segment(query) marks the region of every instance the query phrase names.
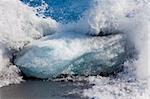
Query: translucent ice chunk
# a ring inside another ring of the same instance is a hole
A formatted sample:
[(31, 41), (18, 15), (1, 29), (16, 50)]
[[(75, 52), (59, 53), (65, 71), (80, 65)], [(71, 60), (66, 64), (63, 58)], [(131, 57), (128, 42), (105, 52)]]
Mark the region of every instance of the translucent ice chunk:
[(74, 34), (76, 33), (55, 33), (57, 34), (48, 37), (42, 40), (34, 42), (22, 50), (17, 57), (15, 64), (22, 70), (25, 75), (30, 77), (45, 78), (54, 78), (62, 74), (66, 74), (85, 75), (96, 75), (101, 73), (106, 74), (108, 74), (117, 71), (125, 61), (125, 57), (124, 56), (125, 52), (123, 36), (121, 34), (103, 37), (96, 37)]

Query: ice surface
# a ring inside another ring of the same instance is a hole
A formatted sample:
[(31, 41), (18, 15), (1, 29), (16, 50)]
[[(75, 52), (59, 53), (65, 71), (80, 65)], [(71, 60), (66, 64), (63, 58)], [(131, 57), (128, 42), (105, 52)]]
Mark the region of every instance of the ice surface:
[(45, 39), (34, 42), (24, 48), (18, 56), (15, 63), (27, 76), (30, 76), (40, 78), (51, 78), (56, 77), (61, 74), (68, 74), (87, 75), (96, 75), (102, 73), (107, 74), (112, 73), (118, 70), (124, 62), (125, 60), (125, 49), (124, 44), (123, 35), (120, 34), (106, 37), (95, 37), (83, 35), (75, 33), (59, 33), (54, 35), (53, 35), (46, 38)]

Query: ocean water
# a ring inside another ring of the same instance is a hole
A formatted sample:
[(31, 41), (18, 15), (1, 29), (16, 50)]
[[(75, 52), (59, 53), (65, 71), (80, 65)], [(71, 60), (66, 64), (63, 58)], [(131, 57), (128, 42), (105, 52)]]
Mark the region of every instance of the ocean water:
[[(124, 63), (124, 70), (116, 75), (108, 77), (94, 76), (84, 77), (80, 79), (86, 79), (87, 82), (94, 86), (90, 87), (90, 88), (83, 84), (84, 88), (79, 91), (81, 96), (87, 97), (93, 99), (150, 99), (150, 68), (149, 55), (150, 46), (149, 48), (150, 28), (150, 0), (20, 0), (1, 0), (0, 3), (0, 68), (0, 88), (0, 95), (6, 99), (10, 97), (14, 94), (13, 90), (19, 91), (24, 90), (23, 96), (27, 95), (30, 89), (25, 89), (31, 84), (40, 85), (39, 87), (34, 86), (30, 88), (37, 88), (35, 94), (38, 94), (42, 84), (44, 84), (43, 95), (46, 95), (46, 97), (53, 97), (46, 92), (48, 91), (52, 92), (52, 88), (48, 89), (44, 86), (49, 86), (50, 83), (54, 85), (50, 87), (53, 87), (59, 90), (60, 88), (54, 86), (68, 85), (68, 82), (63, 83), (55, 82), (30, 81), (29, 82), (22, 83), (23, 80), (20, 71), (14, 63), (15, 55), (28, 44), (44, 37), (58, 32), (72, 32), (84, 34), (89, 35), (101, 35), (101, 33), (113, 35), (113, 33), (118, 32), (125, 34), (128, 40), (132, 42), (126, 45), (129, 46), (133, 44), (137, 52), (134, 59), (128, 60)], [(74, 87), (73, 83), (69, 83), (70, 88), (66, 87), (64, 92), (73, 92)], [(14, 85), (6, 87), (2, 87), (11, 84), (16, 84), (19, 83), (22, 85)], [(21, 97), (19, 92), (13, 97)], [(56, 96), (61, 91), (56, 91)], [(132, 49), (127, 52), (132, 53)], [(32, 97), (34, 94), (28, 94)]]
[(58, 82), (46, 81), (34, 80), (30, 80), (28, 81), (27, 81), (17, 85), (12, 85), (5, 87), (4, 87), (0, 89), (0, 99), (87, 99), (87, 97), (83, 97), (80, 93), (83, 89), (88, 88), (90, 88), (90, 85), (88, 83), (84, 82)]
[[(92, 1), (88, 0), (81, 0), (83, 1), (79, 0), (20, 0), (22, 1), (26, 4), (28, 4), (28, 5), (33, 7), (37, 7), (38, 12), (40, 12), (37, 14), (44, 14), (45, 17), (50, 17), (58, 22), (65, 23), (67, 23), (79, 20), (83, 15), (82, 15), (86, 9), (87, 10), (90, 6), (90, 2)], [(42, 6), (46, 8), (43, 9)], [(38, 7), (41, 6), (41, 8)]]

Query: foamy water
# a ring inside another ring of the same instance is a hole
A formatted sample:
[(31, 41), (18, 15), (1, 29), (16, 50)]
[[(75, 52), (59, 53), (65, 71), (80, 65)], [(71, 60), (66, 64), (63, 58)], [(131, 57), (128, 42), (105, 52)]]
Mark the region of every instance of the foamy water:
[(38, 17), (34, 14), (37, 12), (33, 10), (35, 9), (30, 8), (18, 0), (1, 0), (0, 3), (0, 64), (1, 62), (0, 69), (0, 86), (5, 85), (7, 85), (13, 83), (17, 83), (21, 81), (22, 81), (18, 73), (19, 72), (12, 62), (13, 58), (13, 55), (18, 51), (25, 45), (32, 41), (41, 37), (44, 35), (50, 34), (55, 32), (57, 28), (57, 24), (58, 25), (56, 21), (49, 18), (50, 19), (45, 19)]
[(72, 22), (65, 24), (60, 23), (50, 17), (46, 18), (39, 17), (34, 14), (39, 13), (35, 9), (27, 6), (18, 0), (1, 0), (0, 3), (0, 64), (1, 62), (0, 69), (0, 87), (6, 85), (15, 83), (19, 83), (22, 79), (19, 74), (20, 70), (12, 63), (15, 54), (26, 45), (31, 42), (44, 36), (52, 34), (56, 32), (76, 32), (86, 34), (90, 34), (99, 35), (100, 31), (104, 31), (104, 33), (114, 33), (119, 31), (121, 33), (125, 33), (130, 41), (134, 44), (136, 49), (138, 52), (137, 59), (134, 60), (132, 64), (129, 63), (125, 65), (125, 69), (121, 74), (120, 72), (116, 78), (110, 77), (106, 78), (100, 77), (89, 77), (89, 82), (96, 85), (93, 88), (85, 90), (84, 91), (83, 95), (92, 98), (101, 99), (149, 99), (150, 95), (148, 83), (150, 76), (150, 69), (149, 65), (150, 65), (149, 59), (150, 53), (149, 55), (150, 46), (149, 48), (150, 40), (149, 42), (150, 34), (150, 0), (91, 0), (90, 8), (83, 13), (83, 17), (76, 21), (77, 22)]

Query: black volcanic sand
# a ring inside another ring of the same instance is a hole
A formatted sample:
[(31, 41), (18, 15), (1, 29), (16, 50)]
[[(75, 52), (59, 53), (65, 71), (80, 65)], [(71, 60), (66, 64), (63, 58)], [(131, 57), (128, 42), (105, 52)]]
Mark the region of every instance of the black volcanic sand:
[(81, 82), (73, 82), (51, 81), (33, 80), (28, 80), (20, 84), (12, 85), (0, 88), (0, 99), (88, 99), (85, 97), (81, 97), (82, 90), (90, 87), (93, 85), (90, 85), (86, 82), (85, 81)]

